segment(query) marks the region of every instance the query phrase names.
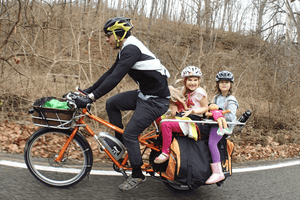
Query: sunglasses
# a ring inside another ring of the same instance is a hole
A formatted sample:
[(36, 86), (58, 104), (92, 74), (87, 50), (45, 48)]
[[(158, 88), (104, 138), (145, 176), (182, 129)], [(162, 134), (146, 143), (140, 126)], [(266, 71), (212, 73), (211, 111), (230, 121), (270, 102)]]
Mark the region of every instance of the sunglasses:
[(108, 32), (106, 35), (109, 39), (110, 35), (114, 34), (112, 33), (114, 32)]

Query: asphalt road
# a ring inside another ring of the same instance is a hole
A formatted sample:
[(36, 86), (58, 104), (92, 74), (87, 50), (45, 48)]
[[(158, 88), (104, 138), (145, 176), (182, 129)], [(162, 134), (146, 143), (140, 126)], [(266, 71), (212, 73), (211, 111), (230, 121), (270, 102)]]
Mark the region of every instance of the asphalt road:
[[(60, 189), (46, 186), (35, 179), (27, 169), (0, 165), (0, 199), (10, 200), (11, 199), (16, 200), (31, 199), (29, 200), (66, 199), (78, 200), (81, 199), (89, 199), (112, 200), (116, 199), (120, 200), (124, 199), (128, 200), (143, 199), (155, 200), (160, 199), (172, 200), (181, 199), (206, 199), (228, 199), (232, 200), (251, 199), (283, 199), (287, 200), (292, 199), (298, 199), (300, 194), (300, 165), (285, 167), (274, 169), (237, 173), (227, 179), (221, 187), (215, 185), (203, 186), (193, 191), (186, 192), (170, 190), (161, 182), (148, 177), (146, 182), (135, 189), (125, 192), (118, 191), (118, 185), (124, 181), (124, 178), (120, 176), (109, 176), (91, 175), (89, 179), (87, 178), (75, 186), (65, 189)], [(242, 165), (236, 165), (239, 167), (248, 167), (270, 164), (263, 161), (262, 163), (249, 163)], [(0, 159), (3, 159), (3, 155), (0, 155)], [(16, 159), (13, 156), (12, 160)]]

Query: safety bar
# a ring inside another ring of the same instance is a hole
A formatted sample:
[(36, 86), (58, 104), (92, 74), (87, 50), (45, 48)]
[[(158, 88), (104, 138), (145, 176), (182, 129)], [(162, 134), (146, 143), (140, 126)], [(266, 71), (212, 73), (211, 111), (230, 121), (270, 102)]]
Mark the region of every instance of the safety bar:
[[(180, 122), (195, 123), (211, 124), (217, 124), (219, 123), (213, 120), (203, 120), (199, 121), (195, 120), (188, 120), (172, 119), (162, 119), (160, 123), (167, 121), (174, 122)], [(239, 125), (243, 125), (242, 126), (246, 124), (241, 122), (236, 121), (238, 122), (227, 122), (227, 124)]]

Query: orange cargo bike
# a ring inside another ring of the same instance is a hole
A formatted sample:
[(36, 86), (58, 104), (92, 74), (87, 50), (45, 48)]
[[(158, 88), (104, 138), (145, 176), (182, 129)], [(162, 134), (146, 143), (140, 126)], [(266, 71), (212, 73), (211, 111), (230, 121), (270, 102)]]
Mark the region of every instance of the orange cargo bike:
[[(97, 135), (84, 120), (86, 117), (122, 134), (123, 130), (104, 120), (92, 114), (90, 110), (92, 105), (88, 105), (85, 109), (78, 109), (74, 101), (80, 94), (71, 92), (63, 99), (58, 99), (68, 102), (72, 109), (62, 110), (41, 107), (41, 103), (48, 99), (42, 98), (33, 104), (33, 108), (28, 112), (32, 114), (33, 124), (43, 127), (33, 133), (28, 140), (25, 147), (24, 158), (28, 169), (34, 177), (43, 183), (49, 186), (60, 187), (67, 187), (72, 186), (78, 183), (91, 173), (93, 162), (93, 155), (91, 147), (85, 137), (91, 136), (97, 143), (101, 151), (104, 151), (112, 162), (112, 166), (115, 171), (120, 173), (127, 179), (126, 171), (132, 170), (125, 147), (117, 138), (105, 132), (101, 132)], [(172, 177), (167, 176), (165, 171), (169, 162), (159, 165), (153, 163), (154, 158), (161, 152), (161, 135), (157, 124), (153, 122), (154, 130), (140, 135), (139, 141), (145, 148), (142, 153), (142, 157), (148, 148), (151, 151), (149, 159), (145, 160), (141, 169), (152, 177), (163, 182), (168, 187), (179, 190), (190, 190), (196, 188), (203, 184), (191, 186), (176, 180)], [(226, 177), (230, 176), (232, 172), (231, 163), (231, 156), (233, 147), (231, 142), (231, 149), (225, 162), (223, 162), (223, 170)], [(217, 123), (211, 120), (204, 120), (199, 123)], [(237, 124), (242, 128), (246, 124), (238, 122)], [(88, 134), (82, 132), (80, 129), (85, 129)], [(217, 184), (221, 185), (223, 181)]]

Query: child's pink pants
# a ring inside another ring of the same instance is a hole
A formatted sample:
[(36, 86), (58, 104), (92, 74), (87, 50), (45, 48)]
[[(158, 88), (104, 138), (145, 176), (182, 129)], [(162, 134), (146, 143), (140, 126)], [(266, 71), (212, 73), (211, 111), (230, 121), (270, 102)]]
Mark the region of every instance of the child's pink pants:
[(182, 131), (179, 125), (179, 122), (162, 122), (161, 124), (162, 140), (163, 138), (162, 148), (162, 152), (168, 154), (170, 153), (170, 149), (169, 148), (171, 144), (172, 140), (172, 132), (182, 133)]
[[(172, 132), (182, 133), (182, 131), (179, 125), (179, 122), (162, 122), (161, 124), (162, 140), (163, 138), (162, 148), (162, 152), (163, 152), (167, 154), (171, 153), (169, 148), (171, 144), (172, 140)], [(209, 139), (209, 148), (210, 150), (213, 163), (220, 162), (220, 155), (219, 150), (217, 146), (218, 142), (222, 139), (222, 136), (217, 135), (217, 132), (218, 128), (211, 128)]]

